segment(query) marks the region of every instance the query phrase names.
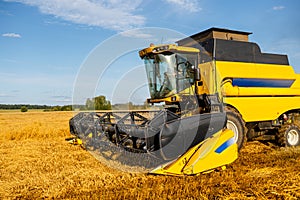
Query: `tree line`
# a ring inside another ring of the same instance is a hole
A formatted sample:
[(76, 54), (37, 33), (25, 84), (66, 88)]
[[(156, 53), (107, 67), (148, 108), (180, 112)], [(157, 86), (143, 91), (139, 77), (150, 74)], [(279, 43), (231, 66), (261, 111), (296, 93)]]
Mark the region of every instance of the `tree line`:
[(21, 109), (22, 112), (25, 112), (30, 109), (41, 109), (45, 111), (72, 111), (77, 110), (81, 111), (88, 110), (110, 110), (114, 109), (119, 110), (128, 110), (147, 109), (149, 106), (146, 102), (142, 105), (135, 105), (131, 102), (120, 104), (118, 104), (112, 105), (110, 101), (106, 99), (106, 97), (102, 95), (93, 98), (89, 98), (86, 100), (85, 105), (66, 105), (62, 106), (56, 105), (57, 106), (42, 105), (20, 104), (0, 104), (0, 109), (11, 110)]
[(4, 109), (8, 110), (13, 109), (21, 109), (22, 106), (24, 106), (28, 108), (29, 109), (51, 109), (52, 107), (53, 106), (45, 105), (39, 105), (23, 104), (0, 104), (0, 109)]

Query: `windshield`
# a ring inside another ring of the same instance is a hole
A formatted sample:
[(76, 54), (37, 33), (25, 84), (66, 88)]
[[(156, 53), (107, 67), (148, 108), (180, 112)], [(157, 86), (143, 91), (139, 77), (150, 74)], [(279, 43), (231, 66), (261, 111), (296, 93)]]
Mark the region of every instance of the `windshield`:
[(149, 56), (144, 57), (149, 86), (150, 94), (152, 99), (156, 99), (168, 97), (186, 89), (189, 88), (194, 81), (194, 69), (196, 65), (196, 61), (197, 55), (193, 54), (181, 54), (170, 53), (168, 54), (152, 54)]

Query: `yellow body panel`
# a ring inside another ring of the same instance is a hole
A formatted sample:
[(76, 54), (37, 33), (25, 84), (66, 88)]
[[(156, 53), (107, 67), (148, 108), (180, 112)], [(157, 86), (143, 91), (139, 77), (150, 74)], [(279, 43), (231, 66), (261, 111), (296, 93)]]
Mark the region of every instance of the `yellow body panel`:
[(292, 67), (293, 66), (282, 65), (268, 64), (248, 63), (238, 62), (216, 61), (217, 71), (217, 72), (221, 79), (222, 80), (225, 78), (256, 78), (277, 79), (296, 79), (297, 73), (296, 75)]
[(223, 99), (226, 103), (235, 107), (240, 113), (245, 121), (246, 122), (263, 121), (274, 120), (278, 118), (282, 114), (290, 110), (296, 109), (300, 109), (300, 96), (298, 97), (226, 97)]
[(213, 136), (207, 139), (195, 146), (189, 150), (183, 155), (174, 161), (170, 162), (155, 169), (150, 172), (155, 174), (174, 175), (193, 175), (209, 171), (216, 168), (224, 166), (231, 163), (237, 159), (237, 145), (233, 139), (233, 132), (227, 129), (225, 130), (221, 130)]
[[(223, 97), (223, 102), (232, 106), (237, 109), (242, 116), (245, 122), (264, 121), (277, 119), (280, 115), (290, 110), (296, 109), (300, 109), (300, 75), (295, 73), (292, 67), (286, 65), (264, 64), (245, 63), (216, 61), (216, 66), (218, 77), (218, 84), (220, 84), (220, 92)], [(292, 84), (290, 86), (280, 87), (272, 86), (274, 87), (240, 87), (231, 85), (234, 78), (249, 78), (267, 80), (291, 80)]]
[(300, 74), (296, 74), (295, 79), (296, 77), (296, 79), (292, 86), (290, 87), (293, 88), (300, 88)]

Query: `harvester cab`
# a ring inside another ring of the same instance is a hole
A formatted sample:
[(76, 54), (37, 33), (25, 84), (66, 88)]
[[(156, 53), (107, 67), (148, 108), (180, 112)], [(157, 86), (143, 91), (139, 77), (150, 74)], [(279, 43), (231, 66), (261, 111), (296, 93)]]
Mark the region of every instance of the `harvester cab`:
[[(222, 112), (222, 97), (220, 96), (213, 80), (216, 76), (213, 66), (212, 58), (209, 57), (209, 53), (199, 46), (198, 48), (180, 46), (173, 44), (155, 45), (151, 44), (150, 47), (144, 49), (139, 52), (140, 57), (144, 60), (148, 81), (150, 97), (147, 101), (149, 104), (164, 103), (166, 108), (167, 109), (171, 110), (180, 116), (183, 116), (188, 114), (218, 112)], [(206, 63), (209, 67), (205, 68), (205, 76), (201, 76), (199, 65), (204, 54)]]
[[(140, 57), (144, 60), (148, 81), (149, 90), (151, 99), (146, 100), (151, 104), (164, 102), (167, 105), (175, 105), (169, 108), (177, 110), (177, 114), (181, 114), (181, 110), (187, 110), (183, 108), (183, 100), (187, 101), (192, 100), (196, 92), (196, 82), (200, 81), (200, 77), (194, 75), (200, 75), (198, 65), (198, 56), (200, 51), (197, 49), (189, 47), (179, 47), (173, 44), (167, 45), (152, 45), (148, 48), (144, 49), (139, 52)], [(181, 107), (179, 103), (182, 103)], [(196, 103), (192, 104), (196, 106)]]
[[(113, 167), (120, 166), (119, 169), (124, 170), (134, 169), (134, 171), (145, 170), (150, 173), (172, 175), (193, 175), (223, 167), (233, 162), (237, 157), (237, 145), (234, 138), (234, 133), (226, 128), (227, 119), (223, 107), (222, 99), (215, 85), (214, 79), (216, 75), (210, 55), (201, 48), (179, 46), (174, 44), (155, 45), (151, 44), (150, 47), (144, 49), (139, 52), (140, 57), (144, 60), (147, 75), (150, 97), (147, 101), (151, 104), (164, 103), (164, 109), (157, 111), (133, 111), (123, 112), (119, 111), (84, 113), (79, 113), (70, 120), (70, 129), (72, 134), (83, 143), (82, 145), (101, 161)], [(209, 66), (204, 72), (206, 76), (202, 78), (199, 66), (200, 61), (206, 59)]]

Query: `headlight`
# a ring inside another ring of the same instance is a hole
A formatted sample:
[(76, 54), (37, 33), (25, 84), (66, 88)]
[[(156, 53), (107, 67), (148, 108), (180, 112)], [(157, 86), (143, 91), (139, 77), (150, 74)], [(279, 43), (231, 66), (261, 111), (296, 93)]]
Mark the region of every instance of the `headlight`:
[(152, 52), (155, 53), (168, 50), (169, 48), (169, 46), (167, 45), (165, 46), (160, 46), (153, 49)]

